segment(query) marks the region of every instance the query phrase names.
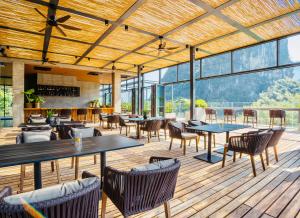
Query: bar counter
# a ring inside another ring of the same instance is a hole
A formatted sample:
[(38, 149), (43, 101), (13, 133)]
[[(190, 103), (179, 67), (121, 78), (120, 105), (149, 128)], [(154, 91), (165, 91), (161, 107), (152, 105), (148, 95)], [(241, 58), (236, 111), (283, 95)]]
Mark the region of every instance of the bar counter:
[[(71, 117), (75, 122), (77, 119), (77, 109), (83, 109), (81, 108), (24, 108), (24, 122), (26, 123), (28, 119), (31, 114), (42, 114), (42, 116), (46, 117), (47, 115), (47, 110), (54, 110), (56, 114), (57, 112), (59, 115), (60, 111), (61, 110), (66, 109), (70, 109), (71, 111)], [(101, 110), (101, 113), (106, 113), (111, 114), (114, 112), (114, 108), (108, 107), (104, 108), (97, 108)], [(86, 108), (87, 110), (87, 121), (93, 121), (92, 110), (96, 108)], [(95, 120), (98, 120), (98, 116), (97, 119)]]

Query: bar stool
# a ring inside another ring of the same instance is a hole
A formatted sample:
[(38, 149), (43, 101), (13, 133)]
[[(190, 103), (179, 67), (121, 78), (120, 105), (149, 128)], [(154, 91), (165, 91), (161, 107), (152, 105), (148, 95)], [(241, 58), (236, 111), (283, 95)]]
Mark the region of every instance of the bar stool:
[[(77, 109), (77, 120), (82, 121), (87, 121), (87, 109)], [(83, 120), (82, 118), (83, 116)]]
[(231, 109), (224, 109), (224, 123), (226, 122), (230, 122), (232, 123), (233, 121), (236, 122), (236, 115), (235, 110)]
[(60, 116), (63, 117), (70, 117), (71, 115), (71, 109), (62, 109), (60, 112)]
[(100, 116), (99, 118), (101, 110), (97, 108), (93, 109), (92, 110), (92, 118), (94, 123), (96, 122), (97, 116), (99, 121), (100, 121)]
[(252, 125), (254, 128), (254, 124), (258, 125), (257, 124), (257, 111), (252, 109), (244, 109), (243, 112), (244, 119), (243, 120), (243, 124), (246, 124), (244, 123), (248, 124), (249, 122), (249, 117), (251, 120)]
[(286, 114), (284, 110), (277, 109), (275, 110), (269, 110), (269, 114), (270, 120), (269, 126), (271, 129), (274, 125), (275, 121), (275, 119), (280, 119), (280, 125), (281, 127), (285, 126), (286, 120)]
[(205, 121), (207, 121), (211, 123), (215, 120), (217, 123), (217, 114), (215, 109), (210, 108), (206, 108), (205, 110), (206, 118), (205, 116)]

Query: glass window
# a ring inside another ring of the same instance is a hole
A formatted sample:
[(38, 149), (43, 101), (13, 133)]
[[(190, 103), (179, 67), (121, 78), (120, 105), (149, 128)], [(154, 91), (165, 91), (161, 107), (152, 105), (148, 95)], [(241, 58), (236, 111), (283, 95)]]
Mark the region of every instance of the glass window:
[(187, 80), (191, 79), (190, 78), (190, 62), (186, 62), (188, 63), (180, 64), (178, 67), (178, 81)]
[(200, 78), (200, 60), (196, 60), (195, 63), (194, 67), (195, 77), (196, 79)]
[(242, 49), (234, 51), (233, 54), (233, 71), (236, 72), (246, 71), (250, 70), (267, 68), (268, 67), (272, 67), (276, 66), (277, 61), (276, 58), (276, 49), (277, 51), (276, 41), (271, 41), (273, 42), (270, 42)]
[(291, 64), (300, 62), (300, 50), (299, 52), (300, 44), (300, 35), (297, 35), (293, 36), (279, 40), (279, 65)]
[(130, 89), (136, 88), (135, 87), (135, 79), (134, 78), (132, 79), (127, 80), (127, 90)]
[[(238, 113), (238, 122), (243, 122), (242, 108), (252, 108), (250, 107), (259, 108), (298, 108), (300, 105), (300, 67), (292, 67), (288, 68), (271, 70), (248, 74), (243, 74), (236, 76), (230, 76), (196, 81), (196, 99), (202, 99), (207, 100), (209, 107), (217, 108), (218, 119), (222, 119), (224, 108), (235, 108)], [(287, 115), (287, 122), (288, 126), (298, 126), (298, 118), (297, 111), (286, 111)], [(269, 117), (268, 110), (258, 110), (258, 120), (260, 124), (268, 125)]]
[(157, 70), (155, 71), (143, 74), (144, 83), (144, 87), (153, 85), (154, 84), (158, 84), (159, 82), (159, 71)]
[(176, 82), (177, 80), (177, 66), (172, 66), (174, 67), (170, 67), (161, 69), (161, 83), (165, 83)]
[(202, 77), (204, 77), (216, 75), (227, 74), (231, 72), (231, 54), (229, 53), (223, 53), (225, 54), (216, 55), (211, 57), (205, 58), (202, 61)]

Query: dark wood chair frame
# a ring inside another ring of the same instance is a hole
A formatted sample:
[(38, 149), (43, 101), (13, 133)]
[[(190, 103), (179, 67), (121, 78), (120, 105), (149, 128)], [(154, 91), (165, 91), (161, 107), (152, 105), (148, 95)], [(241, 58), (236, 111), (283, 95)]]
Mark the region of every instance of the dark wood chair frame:
[[(253, 128), (256, 124), (257, 125), (258, 122), (257, 111), (252, 109), (243, 109), (243, 124), (249, 124), (251, 121)], [(249, 118), (251, 118), (251, 120), (249, 123)]]
[(152, 131), (154, 134), (154, 136), (157, 136), (159, 141), (160, 141), (160, 136), (159, 132), (162, 124), (162, 120), (150, 120), (146, 121), (145, 125), (140, 128), (143, 132), (146, 131), (147, 133), (147, 139), (149, 144), (151, 137), (152, 139)]
[(205, 122), (208, 121), (210, 123), (214, 122), (213, 121), (217, 122), (217, 113), (215, 109), (210, 108), (206, 108), (205, 111)]
[(184, 134), (185, 133), (193, 134), (193, 133), (188, 132), (185, 127), (185, 124), (183, 123), (178, 122), (176, 123), (172, 122), (168, 124), (169, 131), (169, 135), (171, 139), (170, 143), (169, 150), (171, 150), (173, 142), (173, 139), (180, 139), (181, 141), (180, 148), (184, 147), (183, 148), (183, 154), (186, 155), (186, 142), (189, 141), (189, 147), (191, 143), (191, 140), (195, 139), (196, 145), (196, 151), (197, 153), (199, 149), (198, 147), (200, 139), (199, 135), (195, 133), (194, 132), (194, 136), (192, 135), (189, 137), (185, 137)]

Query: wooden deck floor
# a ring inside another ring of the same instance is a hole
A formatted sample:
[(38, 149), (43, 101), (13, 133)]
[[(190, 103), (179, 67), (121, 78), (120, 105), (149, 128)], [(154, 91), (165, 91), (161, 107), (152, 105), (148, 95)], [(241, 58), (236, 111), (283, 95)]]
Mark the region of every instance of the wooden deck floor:
[[(108, 165), (121, 169), (129, 169), (135, 166), (147, 163), (150, 156), (168, 156), (178, 158), (182, 163), (178, 179), (175, 196), (171, 203), (171, 212), (173, 217), (268, 217), (300, 217), (300, 134), (294, 133), (285, 133), (279, 147), (279, 162), (275, 163), (272, 151), (270, 160), (271, 164), (264, 172), (262, 169), (259, 158), (256, 157), (257, 177), (253, 177), (250, 160), (245, 156), (234, 163), (229, 157), (225, 168), (221, 168), (221, 163), (211, 164), (192, 158), (196, 154), (194, 142), (187, 150), (187, 155), (183, 156), (182, 151), (179, 147), (179, 141), (175, 141), (172, 151), (168, 151), (169, 140), (158, 142), (156, 138), (150, 143), (142, 147), (108, 153), (107, 157)], [(0, 169), (0, 189), (8, 185), (13, 187), (14, 191), (18, 190), (20, 166)], [(56, 175), (50, 171), (50, 163), (47, 162), (42, 164), (43, 182), (45, 186), (56, 184)], [(74, 179), (74, 171), (70, 167), (71, 159), (64, 159), (60, 161), (63, 181), (68, 181)], [(99, 175), (99, 165), (94, 165), (92, 156), (90, 157), (84, 157), (80, 159), (80, 166), (81, 170), (86, 170)], [(0, 144), (14, 143), (15, 137), (19, 130), (14, 129), (0, 131)], [(163, 207), (159, 207), (151, 211), (141, 214), (135, 217), (164, 217)], [(25, 191), (29, 191), (33, 189), (33, 179), (32, 167), (28, 167), (26, 174), (25, 187)], [(109, 201), (107, 217), (120, 217), (121, 215), (116, 208)], [(225, 135), (220, 133), (217, 137), (218, 147), (224, 143)], [(103, 131), (104, 134), (117, 134), (117, 131)], [(201, 143), (201, 148), (199, 153), (204, 153), (202, 140)]]

